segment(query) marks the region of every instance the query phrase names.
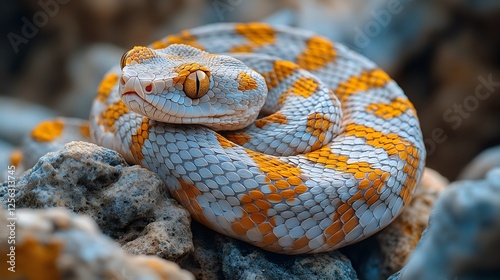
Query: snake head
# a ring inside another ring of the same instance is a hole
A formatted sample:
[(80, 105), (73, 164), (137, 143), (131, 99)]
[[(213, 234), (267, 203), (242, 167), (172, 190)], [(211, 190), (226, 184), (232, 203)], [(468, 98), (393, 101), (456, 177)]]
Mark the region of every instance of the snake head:
[(120, 65), (122, 69), (119, 90), (120, 95), (125, 104), (135, 112), (157, 121), (175, 124), (201, 124), (216, 130), (233, 130), (245, 127), (254, 121), (265, 102), (267, 91), (264, 78), (240, 61), (229, 56), (211, 54), (189, 46), (175, 44), (163, 49), (156, 50), (146, 47), (135, 47), (123, 55)]

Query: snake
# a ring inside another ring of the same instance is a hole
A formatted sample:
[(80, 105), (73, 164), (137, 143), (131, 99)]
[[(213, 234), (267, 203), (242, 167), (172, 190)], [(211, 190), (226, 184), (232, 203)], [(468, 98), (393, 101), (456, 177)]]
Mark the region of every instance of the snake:
[[(130, 163), (140, 165), (158, 174), (165, 183), (171, 196), (190, 212), (192, 218), (213, 230), (272, 252), (290, 255), (331, 251), (367, 238), (389, 225), (409, 203), (421, 177), (425, 160), (425, 148), (416, 110), (397, 83), (373, 62), (345, 46), (307, 30), (256, 22), (252, 23), (217, 23), (189, 29), (154, 42), (148, 46), (136, 46), (126, 52), (119, 63), (106, 74), (98, 88), (89, 119), (90, 127), (81, 126), (79, 130), (97, 144), (118, 151)], [(39, 127), (31, 134), (40, 141), (49, 141), (60, 135), (65, 121), (57, 120)]]

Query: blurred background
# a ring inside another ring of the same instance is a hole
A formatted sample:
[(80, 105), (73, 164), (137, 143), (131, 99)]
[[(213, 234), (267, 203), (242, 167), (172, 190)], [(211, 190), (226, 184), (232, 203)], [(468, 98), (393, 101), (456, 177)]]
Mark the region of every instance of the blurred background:
[(397, 81), (417, 108), (428, 152), (427, 165), (453, 180), (473, 158), (481, 152), (500, 143), (500, 1), (496, 0), (342, 0), (257, 0), (253, 1), (233, 0), (142, 0), (37, 0), (2, 1), (0, 12), (2, 37), (0, 51), (0, 158), (7, 158), (13, 147), (18, 146), (23, 136), (39, 121), (56, 116), (87, 118), (91, 103), (101, 78), (111, 66), (118, 63), (123, 52), (135, 45), (144, 45), (184, 29), (215, 22), (259, 21), (293, 26), (311, 30), (349, 46), (377, 63)]

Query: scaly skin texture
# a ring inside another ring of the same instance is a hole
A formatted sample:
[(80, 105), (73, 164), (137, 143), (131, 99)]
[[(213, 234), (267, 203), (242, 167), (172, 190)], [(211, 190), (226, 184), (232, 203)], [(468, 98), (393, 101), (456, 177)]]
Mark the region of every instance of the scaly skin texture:
[[(362, 240), (387, 226), (410, 201), (424, 168), (425, 151), (416, 111), (396, 83), (372, 62), (341, 45), (306, 31), (257, 23), (245, 24), (226, 24), (205, 25), (153, 43), (150, 48), (136, 47), (123, 58), (123, 69), (115, 68), (103, 79), (91, 112), (91, 136), (96, 143), (120, 151), (128, 161), (139, 164), (159, 174), (165, 182), (172, 196), (190, 211), (194, 219), (219, 232), (273, 252), (288, 254), (311, 253), (329, 251)], [(209, 79), (208, 92), (201, 97), (193, 99), (186, 95), (185, 81), (196, 71), (203, 71)], [(225, 52), (232, 56), (217, 55)]]

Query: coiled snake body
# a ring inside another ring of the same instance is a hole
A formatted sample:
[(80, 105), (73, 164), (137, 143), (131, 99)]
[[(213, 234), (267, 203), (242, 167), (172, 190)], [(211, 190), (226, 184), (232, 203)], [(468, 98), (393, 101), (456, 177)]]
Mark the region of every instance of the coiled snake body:
[(287, 27), (272, 27), (261, 23), (239, 24), (224, 23), (195, 28), (153, 43), (150, 47), (135, 47), (123, 56), (121, 66), (107, 74), (100, 87), (91, 112), (90, 124), (91, 136), (96, 143), (119, 151), (128, 161), (139, 164), (159, 174), (166, 184), (172, 196), (188, 209), (194, 219), (221, 233), (247, 242), (267, 250), (287, 254), (297, 254), (329, 251), (362, 240), (387, 226), (409, 202), (424, 168), (425, 149), (415, 110), (396, 83), (372, 62), (341, 45), (309, 32)]

